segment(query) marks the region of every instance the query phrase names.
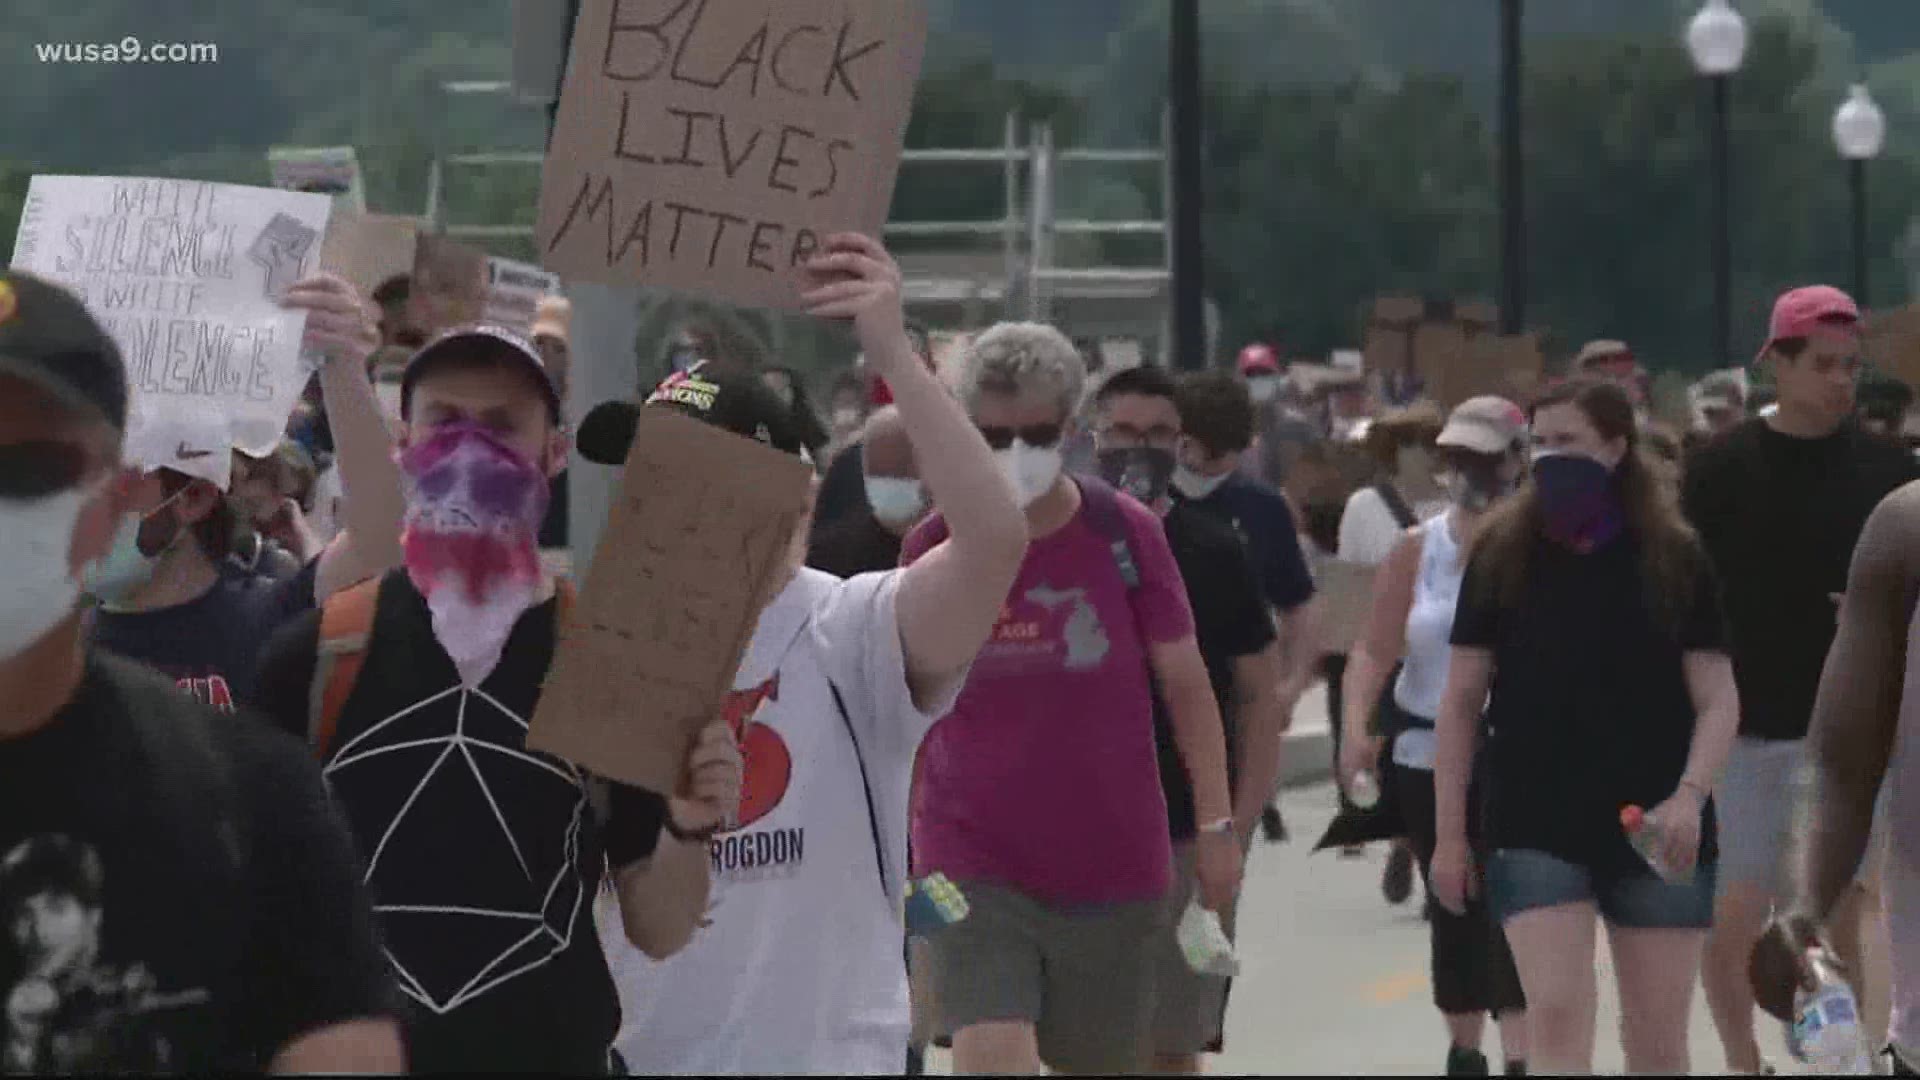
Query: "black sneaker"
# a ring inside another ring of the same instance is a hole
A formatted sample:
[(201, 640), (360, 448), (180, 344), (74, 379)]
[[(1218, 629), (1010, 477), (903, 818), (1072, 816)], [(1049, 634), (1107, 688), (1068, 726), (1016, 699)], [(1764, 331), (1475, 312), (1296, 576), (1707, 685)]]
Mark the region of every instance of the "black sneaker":
[(1392, 847), (1383, 875), (1381, 886), (1383, 896), (1389, 904), (1398, 905), (1408, 901), (1412, 890), (1414, 863), (1413, 854), (1409, 847), (1403, 844), (1397, 844)]
[(1451, 1047), (1448, 1052), (1445, 1075), (1450, 1076), (1478, 1076), (1482, 1077), (1490, 1075), (1490, 1066), (1485, 1054), (1476, 1049), (1467, 1049), (1459, 1047)]
[(1268, 843), (1285, 843), (1289, 838), (1289, 834), (1277, 806), (1270, 804), (1262, 811), (1261, 826), (1264, 837)]

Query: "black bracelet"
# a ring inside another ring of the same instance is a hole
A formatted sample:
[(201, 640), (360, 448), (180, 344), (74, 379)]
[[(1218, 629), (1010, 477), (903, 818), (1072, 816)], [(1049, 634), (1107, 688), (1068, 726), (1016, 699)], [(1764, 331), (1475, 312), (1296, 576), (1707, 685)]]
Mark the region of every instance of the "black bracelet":
[(683, 829), (674, 821), (670, 806), (663, 817), (663, 830), (670, 836), (681, 843), (709, 843), (721, 828), (718, 824), (691, 830)]

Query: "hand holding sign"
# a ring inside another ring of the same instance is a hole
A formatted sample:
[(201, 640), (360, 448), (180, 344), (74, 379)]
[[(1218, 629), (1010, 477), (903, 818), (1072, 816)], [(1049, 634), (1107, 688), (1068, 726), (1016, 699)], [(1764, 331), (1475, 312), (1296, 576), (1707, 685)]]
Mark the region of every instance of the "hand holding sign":
[(267, 270), (263, 294), (270, 299), (280, 299), (299, 276), (303, 263), (319, 233), (286, 213), (275, 214), (249, 248), (248, 256)]
[(863, 350), (883, 376), (895, 374), (894, 367), (914, 354), (906, 341), (905, 320), (902, 298), (903, 276), (898, 264), (880, 243), (859, 233), (838, 233), (827, 238), (825, 253), (811, 258), (805, 267), (809, 280), (815, 284), (801, 295), (809, 314), (817, 318), (851, 319)]
[(694, 832), (731, 826), (737, 819), (744, 778), (744, 762), (741, 750), (726, 720), (719, 719), (702, 729), (689, 755), (686, 781), (679, 794), (669, 799), (669, 812), (675, 825), (684, 831)]
[(302, 341), (303, 347), (333, 360), (362, 365), (379, 345), (379, 333), (375, 319), (349, 283), (337, 275), (324, 273), (303, 279), (287, 290), (282, 300), (283, 307), (307, 310), (308, 315)]

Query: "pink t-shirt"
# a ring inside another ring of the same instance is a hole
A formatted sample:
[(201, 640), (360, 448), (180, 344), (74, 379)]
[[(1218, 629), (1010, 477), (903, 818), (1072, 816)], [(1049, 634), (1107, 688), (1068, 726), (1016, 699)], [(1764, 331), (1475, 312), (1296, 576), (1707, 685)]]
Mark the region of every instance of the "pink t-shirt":
[[(911, 822), (916, 876), (934, 872), (1006, 886), (1059, 908), (1156, 899), (1171, 885), (1171, 852), (1156, 754), (1145, 640), (1162, 645), (1193, 635), (1194, 623), (1183, 583), (1158, 517), (1130, 497), (1117, 495), (1141, 582), (1130, 598), (1110, 544), (1088, 524), (1084, 508), (1067, 526), (1032, 544), (991, 637), (979, 654), (956, 706), (927, 736), (918, 759)], [(929, 550), (930, 522), (905, 539), (901, 562), (909, 564)]]

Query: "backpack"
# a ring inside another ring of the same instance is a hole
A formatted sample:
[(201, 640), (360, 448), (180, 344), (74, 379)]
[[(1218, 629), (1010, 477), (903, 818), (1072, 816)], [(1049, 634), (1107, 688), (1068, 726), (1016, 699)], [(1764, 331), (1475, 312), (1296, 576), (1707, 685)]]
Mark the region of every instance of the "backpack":
[[(1119, 493), (1102, 479), (1076, 474), (1071, 477), (1081, 490), (1088, 524), (1101, 539), (1107, 542), (1131, 604), (1141, 584), (1137, 561), (1134, 557), (1131, 540), (1119, 502)], [(933, 517), (928, 524), (928, 548), (935, 546), (949, 538), (949, 533), (944, 517)]]
[(1411, 528), (1420, 523), (1417, 516), (1397, 489), (1389, 483), (1381, 482), (1371, 485), (1374, 491), (1378, 494), (1397, 523), (1403, 529)]
[[(379, 591), (385, 578), (374, 578), (334, 594), (322, 605), (314, 671), (309, 690), (308, 727), (309, 744), (323, 765), (337, 735), (338, 723), (364, 665), (377, 614)], [(575, 604), (575, 592), (570, 580), (556, 579), (557, 625), (565, 626)]]

